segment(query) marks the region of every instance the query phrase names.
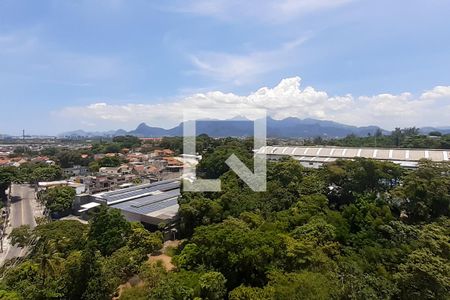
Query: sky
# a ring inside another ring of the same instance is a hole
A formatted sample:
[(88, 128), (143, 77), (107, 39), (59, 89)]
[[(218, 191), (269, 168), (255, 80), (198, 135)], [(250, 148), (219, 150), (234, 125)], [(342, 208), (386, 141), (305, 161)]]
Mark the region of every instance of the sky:
[(55, 134), (72, 130), (102, 131), (121, 128), (131, 130), (141, 123), (168, 128), (180, 122), (184, 108), (196, 110), (208, 109), (211, 118), (232, 117), (218, 112), (214, 114), (214, 108), (228, 108), (239, 116), (254, 108), (265, 108), (270, 116), (277, 119), (289, 117), (325, 119), (358, 126), (377, 125), (387, 129), (411, 126), (450, 126), (450, 0), (405, 1), (331, 0), (171, 0), (160, 1), (128, 0), (0, 0), (0, 134), (20, 135), (24, 128), (28, 134)]

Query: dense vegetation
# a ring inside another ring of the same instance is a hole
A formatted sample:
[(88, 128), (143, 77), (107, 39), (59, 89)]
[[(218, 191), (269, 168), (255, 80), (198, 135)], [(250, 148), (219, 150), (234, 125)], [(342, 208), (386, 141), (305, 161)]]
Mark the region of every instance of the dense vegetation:
[(354, 147), (374, 147), (397, 148), (417, 148), (440, 149), (450, 149), (450, 134), (443, 135), (439, 132), (431, 132), (427, 135), (421, 134), (420, 133), (418, 128), (413, 127), (403, 129), (397, 128), (388, 135), (383, 135), (380, 130), (373, 135), (365, 137), (359, 137), (354, 135), (350, 135), (344, 138), (338, 139), (330, 139), (326, 140), (319, 137), (305, 142), (310, 145), (328, 145)]
[[(102, 207), (87, 225), (72, 221), (43, 222), (33, 230), (26, 226), (13, 230), (12, 241), (21, 246), (28, 245), (31, 251), (25, 259), (5, 266), (0, 286), (0, 298), (11, 299), (111, 299), (120, 283), (135, 280), (133, 287), (125, 289), (120, 299), (271, 299), (450, 299), (450, 165), (423, 160), (417, 170), (406, 170), (393, 163), (362, 159), (337, 161), (318, 169), (305, 169), (296, 160), (288, 159), (268, 164), (267, 191), (258, 193), (252, 191), (223, 163), (232, 151), (251, 166), (251, 142), (246, 140), (204, 138), (196, 145), (204, 157), (198, 167), (200, 176), (222, 179), (222, 191), (215, 193), (184, 193), (180, 201), (179, 233), (184, 240), (174, 252), (172, 261), (177, 268), (169, 272), (162, 264), (148, 263), (146, 254), (161, 248), (162, 234), (148, 232), (141, 225), (127, 222), (118, 211)], [(55, 191), (47, 199), (59, 209), (68, 195), (62, 191)], [(7, 182), (11, 170), (5, 169), (0, 175)], [(179, 138), (169, 138), (163, 142), (179, 145)]]
[[(168, 273), (162, 266), (143, 264), (139, 274), (144, 283), (125, 291), (121, 299), (225, 299), (447, 299), (450, 295), (450, 222), (449, 217), (450, 191), (449, 166), (423, 161), (417, 171), (407, 171), (394, 164), (362, 159), (353, 161), (339, 161), (318, 170), (302, 168), (296, 161), (288, 160), (270, 164), (268, 170), (268, 192), (253, 193), (232, 173), (225, 170), (221, 175), (223, 191), (219, 193), (184, 193), (180, 210), (181, 221), (180, 228), (186, 239), (173, 259), (178, 269)], [(220, 160), (224, 152), (220, 147), (209, 155)]]
[(67, 186), (59, 186), (48, 189), (40, 191), (38, 195), (38, 199), (44, 206), (50, 215), (57, 217), (59, 217), (70, 213), (74, 199), (76, 194), (75, 190), (71, 187)]
[[(317, 170), (304, 168), (295, 161), (289, 159), (268, 165), (268, 192), (254, 194), (234, 173), (221, 169), (225, 150), (219, 148), (207, 155), (201, 165), (206, 176), (220, 176), (222, 180), (222, 193), (185, 193), (180, 203), (181, 231), (187, 238), (174, 260), (180, 272), (194, 272), (199, 276), (208, 271), (220, 272), (225, 278), (229, 299), (448, 299), (450, 295), (450, 166), (423, 160), (417, 170), (405, 170), (392, 163), (361, 159), (335, 162)], [(196, 289), (189, 289), (183, 297), (190, 298), (199, 295)], [(171, 294), (174, 299), (181, 299), (175, 292)], [(217, 165), (206, 163), (215, 160)]]
[(98, 300), (111, 298), (119, 284), (125, 282), (132, 275), (138, 273), (140, 266), (147, 260), (147, 253), (151, 253), (162, 246), (162, 236), (159, 232), (151, 233), (145, 229), (138, 223), (130, 223), (125, 220), (119, 211), (101, 207), (93, 217), (89, 225), (85, 225), (77, 221), (58, 221), (41, 223), (33, 231), (27, 226), (20, 227), (12, 232), (11, 237), (13, 243), (19, 246), (28, 246), (31, 250), (25, 259), (9, 262), (2, 269), (2, 279), (0, 283), (0, 297), (7, 299), (28, 299), (32, 300), (47, 299), (87, 299)]
[(49, 165), (45, 163), (35, 163), (30, 162), (22, 164), (19, 168), (10, 166), (4, 167), (0, 167), (0, 199), (6, 200), (6, 190), (12, 182), (21, 183), (27, 182), (30, 183), (36, 183), (42, 181), (49, 181), (58, 180), (63, 177), (62, 169), (58, 166), (54, 165)]

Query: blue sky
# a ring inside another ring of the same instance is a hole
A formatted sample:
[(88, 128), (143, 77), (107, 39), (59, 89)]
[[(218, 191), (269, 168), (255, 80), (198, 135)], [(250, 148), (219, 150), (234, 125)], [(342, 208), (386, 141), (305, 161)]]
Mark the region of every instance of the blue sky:
[(53, 134), (72, 129), (99, 130), (122, 128), (131, 129), (143, 121), (168, 128), (181, 120), (176, 113), (184, 107), (215, 107), (226, 103), (238, 106), (267, 108), (275, 119), (290, 116), (328, 119), (355, 125), (379, 125), (389, 129), (398, 126), (450, 126), (450, 1), (394, 1), (334, 0), (202, 1), (48, 0), (34, 1), (0, 0), (0, 94), (1, 104), (0, 133), (19, 134), (22, 128), (33, 134), (42, 133)]

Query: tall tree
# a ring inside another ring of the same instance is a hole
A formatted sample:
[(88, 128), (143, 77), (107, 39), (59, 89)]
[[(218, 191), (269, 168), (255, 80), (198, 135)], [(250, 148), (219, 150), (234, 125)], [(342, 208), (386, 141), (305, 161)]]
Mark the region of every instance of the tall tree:
[(75, 191), (72, 187), (66, 186), (60, 186), (51, 188), (40, 194), (40, 199), (41, 201), (49, 211), (53, 215), (60, 216), (64, 214), (68, 214), (69, 213), (76, 195)]
[(126, 244), (127, 238), (131, 231), (131, 227), (129, 222), (125, 220), (125, 219), (119, 210), (109, 208), (104, 205), (103, 204), (95, 214), (90, 222), (90, 230), (88, 234), (89, 241), (94, 241), (102, 254), (108, 256), (118, 249), (122, 247)]
[(14, 180), (17, 173), (16, 168), (12, 167), (0, 167), (0, 200), (6, 201), (6, 191)]

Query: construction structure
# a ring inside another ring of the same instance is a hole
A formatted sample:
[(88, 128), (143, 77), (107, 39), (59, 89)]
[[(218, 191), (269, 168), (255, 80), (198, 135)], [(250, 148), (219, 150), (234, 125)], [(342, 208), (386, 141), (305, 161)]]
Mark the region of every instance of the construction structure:
[(390, 161), (406, 168), (416, 168), (421, 159), (426, 159), (437, 162), (445, 162), (449, 161), (450, 153), (448, 149), (443, 150), (433, 149), (397, 149), (354, 147), (302, 146), (266, 146), (255, 150), (255, 155), (266, 155), (267, 160), (278, 160), (284, 157), (290, 156), (299, 161), (303, 166), (311, 168), (317, 168), (326, 163), (332, 162), (341, 159), (352, 159), (360, 157), (384, 161)]

